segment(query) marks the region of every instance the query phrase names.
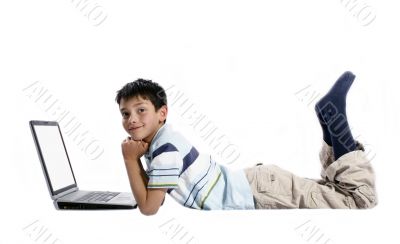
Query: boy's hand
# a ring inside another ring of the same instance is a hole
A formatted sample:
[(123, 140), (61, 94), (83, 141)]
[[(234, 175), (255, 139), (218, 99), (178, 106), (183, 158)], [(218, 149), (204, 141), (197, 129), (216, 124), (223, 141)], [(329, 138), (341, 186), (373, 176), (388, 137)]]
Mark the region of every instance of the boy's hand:
[(136, 161), (140, 159), (148, 149), (149, 144), (143, 141), (135, 141), (129, 137), (123, 141), (121, 147), (122, 145), (122, 150), (123, 156), (125, 161)]

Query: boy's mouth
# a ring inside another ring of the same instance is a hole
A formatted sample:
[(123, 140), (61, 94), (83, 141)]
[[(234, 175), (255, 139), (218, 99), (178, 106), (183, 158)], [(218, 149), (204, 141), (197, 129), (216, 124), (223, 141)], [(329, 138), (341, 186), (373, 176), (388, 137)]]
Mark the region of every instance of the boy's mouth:
[(134, 126), (130, 127), (127, 129), (131, 132), (135, 131), (143, 127), (144, 126), (139, 126), (133, 127)]

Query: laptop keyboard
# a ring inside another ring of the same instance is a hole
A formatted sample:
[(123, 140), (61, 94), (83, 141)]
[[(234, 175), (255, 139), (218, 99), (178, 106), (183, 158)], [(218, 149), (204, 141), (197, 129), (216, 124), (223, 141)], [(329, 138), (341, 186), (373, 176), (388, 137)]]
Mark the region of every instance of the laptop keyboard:
[(77, 199), (76, 201), (83, 202), (107, 202), (109, 201), (117, 195), (120, 194), (117, 192), (91, 192)]

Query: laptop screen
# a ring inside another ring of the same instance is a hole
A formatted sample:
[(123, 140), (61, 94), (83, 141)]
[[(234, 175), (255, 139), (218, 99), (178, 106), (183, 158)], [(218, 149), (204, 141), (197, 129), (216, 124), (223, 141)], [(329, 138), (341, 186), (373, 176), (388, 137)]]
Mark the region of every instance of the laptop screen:
[(56, 195), (63, 191), (76, 186), (76, 183), (65, 147), (62, 136), (57, 122), (31, 122), (32, 129), (34, 133), (35, 140), (38, 151), (41, 158), (43, 169), (47, 177), (47, 179), (52, 195)]

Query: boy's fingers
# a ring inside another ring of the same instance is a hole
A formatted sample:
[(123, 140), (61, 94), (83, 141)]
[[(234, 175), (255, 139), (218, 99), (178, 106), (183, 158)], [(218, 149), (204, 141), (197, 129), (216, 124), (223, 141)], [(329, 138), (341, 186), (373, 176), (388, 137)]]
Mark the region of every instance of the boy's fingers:
[(132, 140), (132, 138), (128, 136), (128, 137), (123, 140), (123, 142), (128, 142)]

